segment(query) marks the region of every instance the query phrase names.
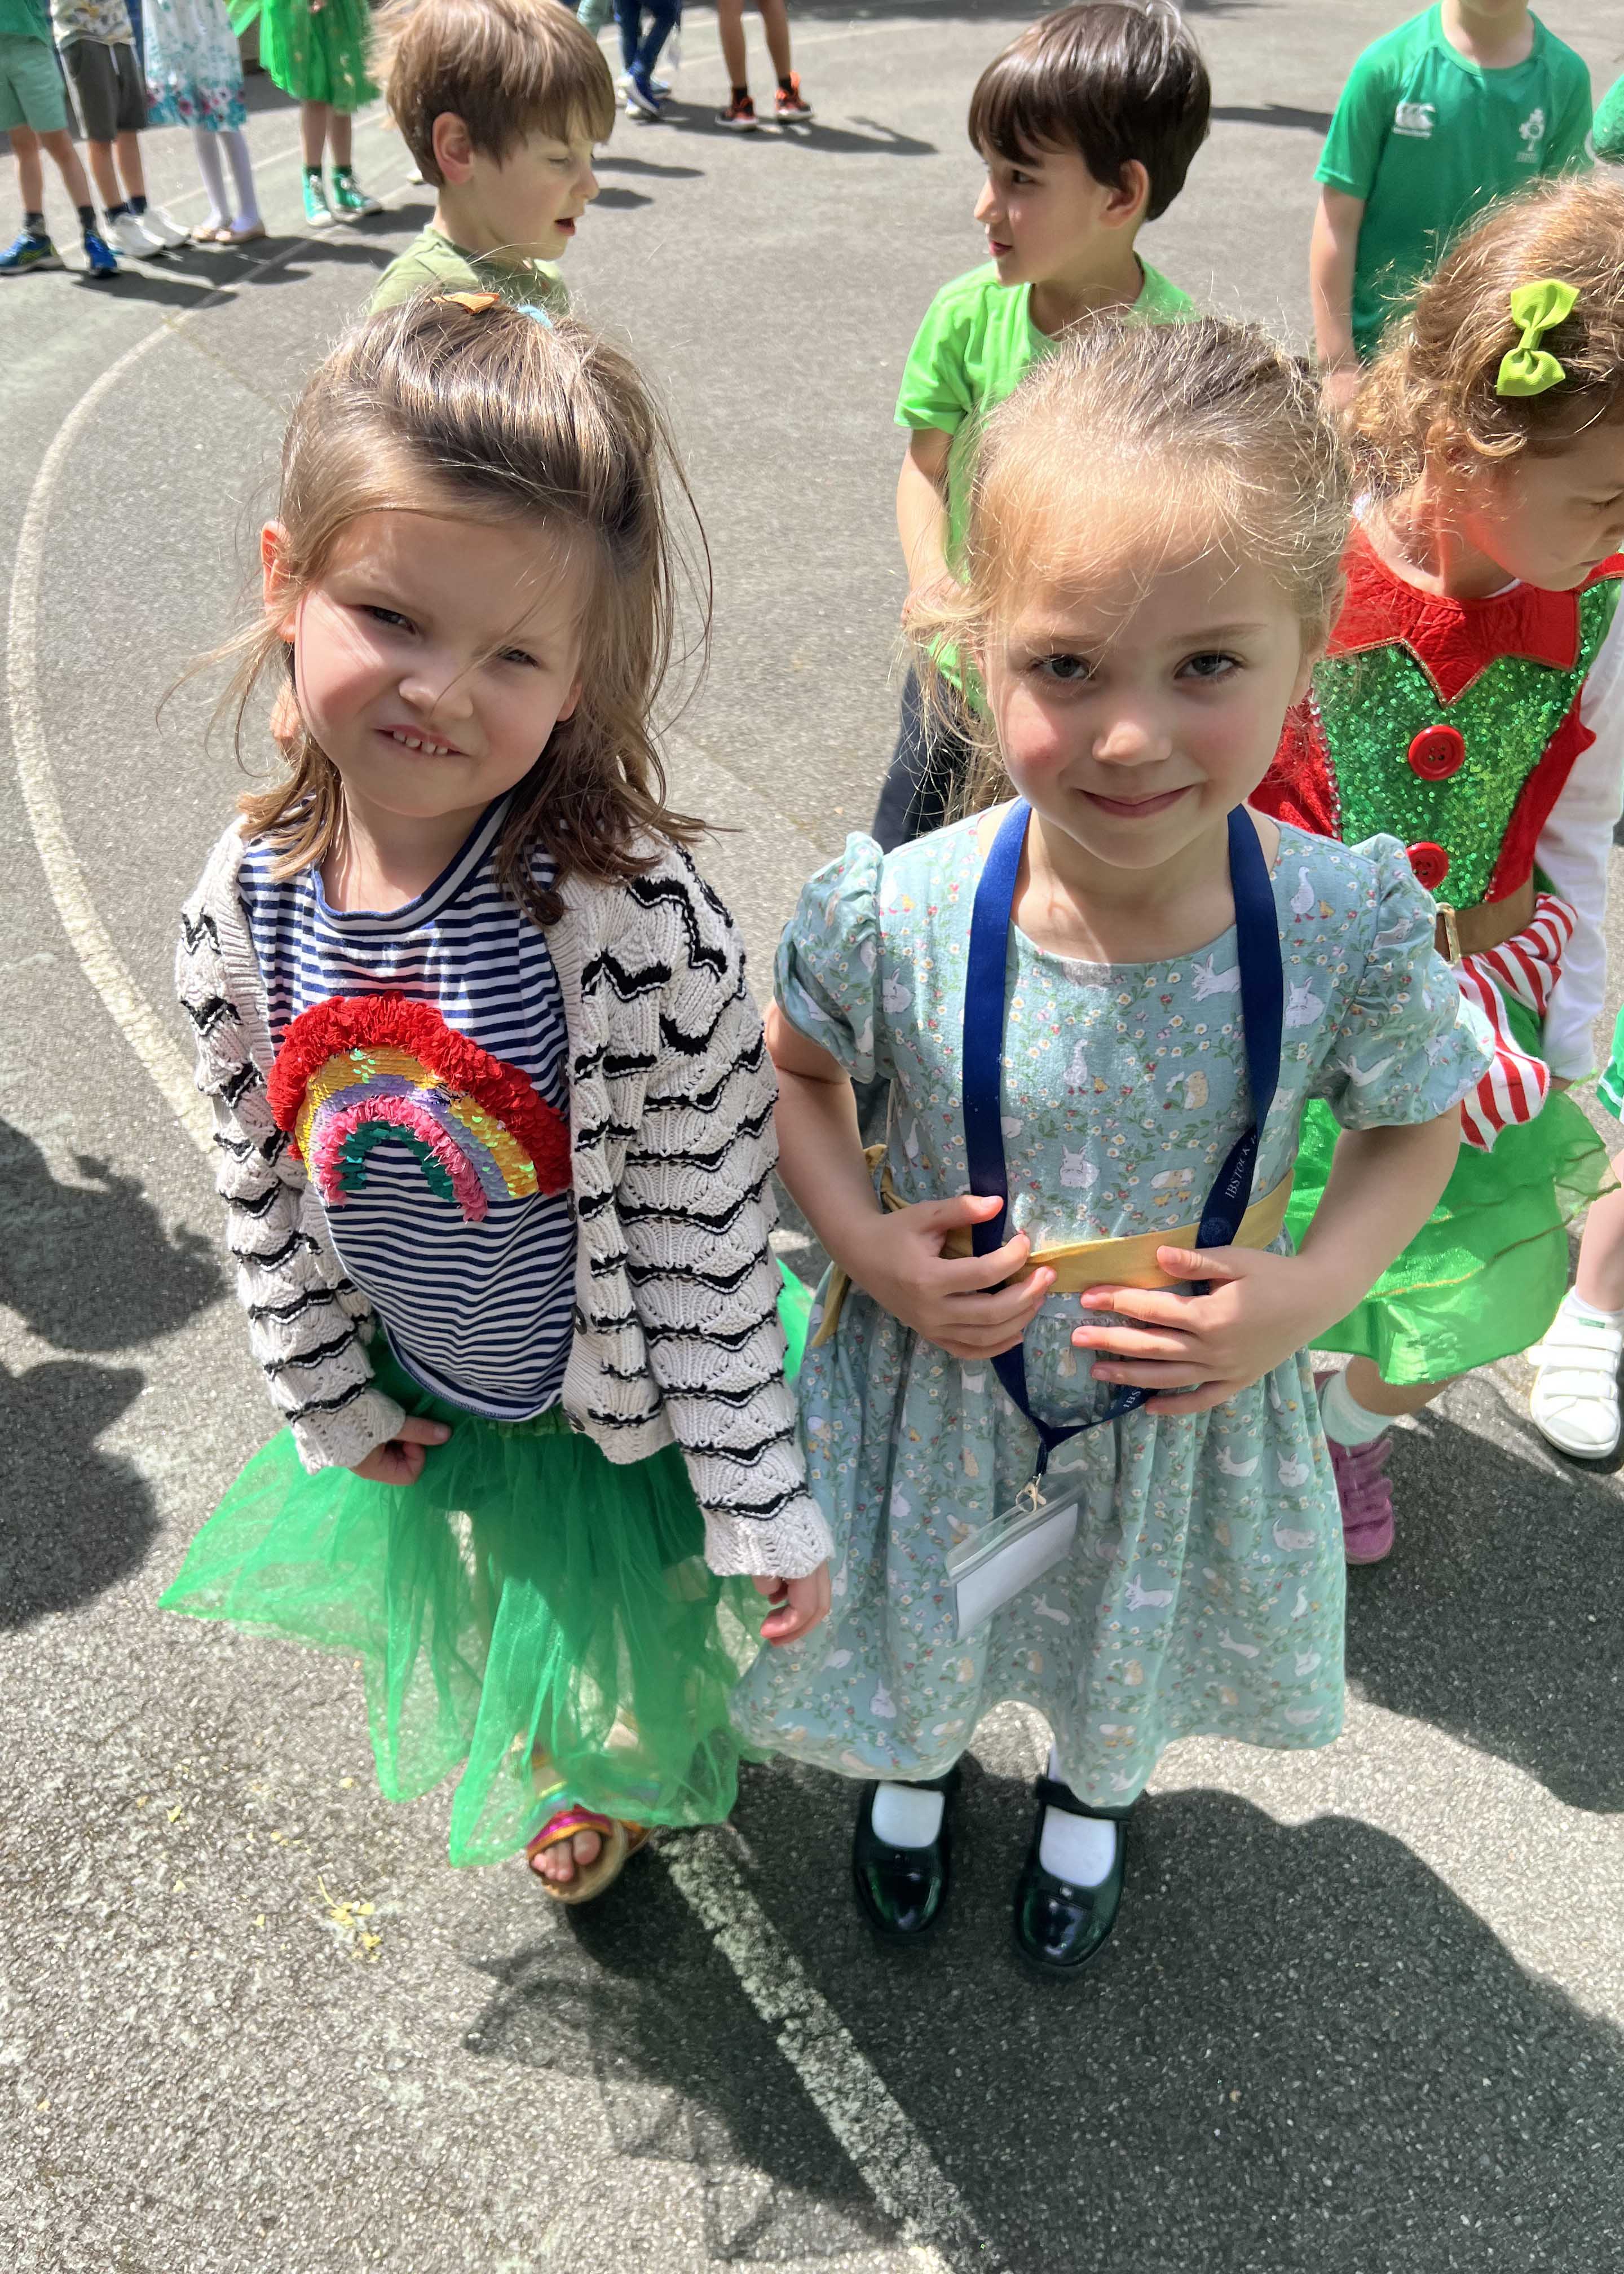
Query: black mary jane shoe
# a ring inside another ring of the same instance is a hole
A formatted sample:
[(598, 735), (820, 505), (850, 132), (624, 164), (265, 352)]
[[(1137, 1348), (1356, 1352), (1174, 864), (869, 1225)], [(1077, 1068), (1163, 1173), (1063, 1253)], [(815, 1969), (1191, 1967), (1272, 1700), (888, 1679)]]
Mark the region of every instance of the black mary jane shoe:
[[(1034, 1783), (1038, 1809), (1028, 1852), (1016, 1888), (1013, 1924), (1017, 1951), (1026, 1965), (1049, 1980), (1074, 1980), (1097, 1954), (1114, 1927), (1122, 1894), (1127, 1811), (1084, 1806), (1067, 1785), (1041, 1775)], [(1045, 1809), (1052, 1807), (1079, 1817), (1111, 1821), (1118, 1826), (1115, 1858), (1105, 1880), (1094, 1887), (1079, 1887), (1046, 1871), (1039, 1861)]]
[(942, 1823), (936, 1838), (925, 1847), (896, 1847), (880, 1841), (873, 1831), (872, 1814), (878, 1782), (865, 1784), (854, 1827), (852, 1862), (853, 1887), (859, 1905), (876, 1934), (893, 1946), (917, 1946), (940, 1922), (950, 1887), (951, 1853), (951, 1803), (960, 1779), (957, 1766), (937, 1779), (907, 1781), (945, 1796)]

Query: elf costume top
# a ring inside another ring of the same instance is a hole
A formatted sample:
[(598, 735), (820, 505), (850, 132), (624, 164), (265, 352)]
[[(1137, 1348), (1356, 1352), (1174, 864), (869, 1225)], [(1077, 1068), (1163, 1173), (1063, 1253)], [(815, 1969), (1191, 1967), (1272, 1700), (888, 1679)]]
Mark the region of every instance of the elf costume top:
[[(1282, 819), (1352, 843), (1385, 831), (1405, 842), (1415, 875), (1439, 902), (1438, 944), (1495, 1035), (1496, 1061), (1462, 1109), (1463, 1147), (1433, 1216), (1358, 1307), (1319, 1340), (1324, 1347), (1370, 1356), (1390, 1383), (1439, 1380), (1528, 1347), (1545, 1331), (1567, 1287), (1567, 1223), (1598, 1194), (1605, 1177), (1605, 1152), (1583, 1113), (1550, 1084), (1591, 1072), (1590, 1025), (1602, 1005), (1607, 859), (1624, 784), (1624, 555), (1605, 561), (1576, 591), (1551, 592), (1515, 583), (1489, 599), (1463, 600), (1420, 591), (1384, 563), (1359, 530), (1347, 556), (1348, 594), (1307, 701), (1289, 718), (1274, 767), (1252, 802)], [(1336, 1131), (1327, 1114), (1308, 1109), (1289, 1223), (1300, 1238), (1323, 1193)]]

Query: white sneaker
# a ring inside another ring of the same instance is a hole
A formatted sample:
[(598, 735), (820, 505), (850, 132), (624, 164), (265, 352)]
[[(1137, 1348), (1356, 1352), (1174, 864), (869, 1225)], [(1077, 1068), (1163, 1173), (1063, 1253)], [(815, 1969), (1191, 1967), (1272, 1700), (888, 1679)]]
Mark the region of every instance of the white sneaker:
[(154, 235), (149, 234), (139, 218), (132, 213), (126, 212), (108, 222), (105, 234), (119, 252), (131, 258), (144, 260), (162, 257), (169, 248)]
[(189, 242), (189, 232), (180, 227), (164, 209), (149, 202), (145, 213), (139, 217), (143, 228), (163, 245), (172, 250)]
[(1624, 1354), (1624, 1330), (1575, 1314), (1566, 1299), (1545, 1337), (1527, 1354), (1537, 1373), (1530, 1410), (1535, 1425), (1550, 1443), (1568, 1455), (1585, 1459), (1606, 1459), (1617, 1450), (1624, 1427), (1621, 1424), (1619, 1371)]

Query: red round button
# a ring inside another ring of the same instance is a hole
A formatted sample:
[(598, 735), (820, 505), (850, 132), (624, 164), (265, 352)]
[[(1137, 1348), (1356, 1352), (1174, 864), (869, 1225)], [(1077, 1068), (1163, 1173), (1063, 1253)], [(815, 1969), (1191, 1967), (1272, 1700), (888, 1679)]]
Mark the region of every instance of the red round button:
[(1418, 732), (1409, 746), (1408, 760), (1416, 775), (1426, 780), (1445, 780), (1458, 771), (1465, 760), (1465, 743), (1462, 733), (1452, 726), (1438, 724)]
[(1444, 847), (1435, 842), (1423, 841), (1407, 847), (1409, 860), (1417, 880), (1427, 891), (1434, 892), (1447, 876), (1450, 864), (1449, 855)]

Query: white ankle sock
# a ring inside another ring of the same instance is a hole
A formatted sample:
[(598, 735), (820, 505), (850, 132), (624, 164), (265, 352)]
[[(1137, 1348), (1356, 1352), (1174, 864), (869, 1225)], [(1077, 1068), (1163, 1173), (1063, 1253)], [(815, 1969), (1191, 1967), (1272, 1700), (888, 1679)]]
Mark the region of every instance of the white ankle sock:
[(883, 1843), (898, 1848), (923, 1848), (931, 1844), (940, 1834), (944, 1805), (944, 1794), (931, 1788), (903, 1783), (881, 1782), (875, 1795), (870, 1820), (876, 1837)]
[(1583, 1322), (1615, 1329), (1624, 1327), (1624, 1309), (1604, 1310), (1588, 1302), (1574, 1289), (1568, 1291), (1561, 1307), (1570, 1316)]
[(1348, 1390), (1346, 1372), (1334, 1374), (1320, 1392), (1321, 1419), (1327, 1436), (1347, 1449), (1371, 1443), (1392, 1427), (1393, 1417), (1374, 1413), (1363, 1406)]
[[(1115, 1821), (1077, 1817), (1054, 1807), (1045, 1809), (1038, 1856), (1042, 1869), (1070, 1884), (1085, 1888), (1100, 1886), (1109, 1875), (1116, 1856), (1120, 1827)], [(1056, 1781), (1062, 1781), (1055, 1751), (1051, 1751), (1047, 1774)]]

